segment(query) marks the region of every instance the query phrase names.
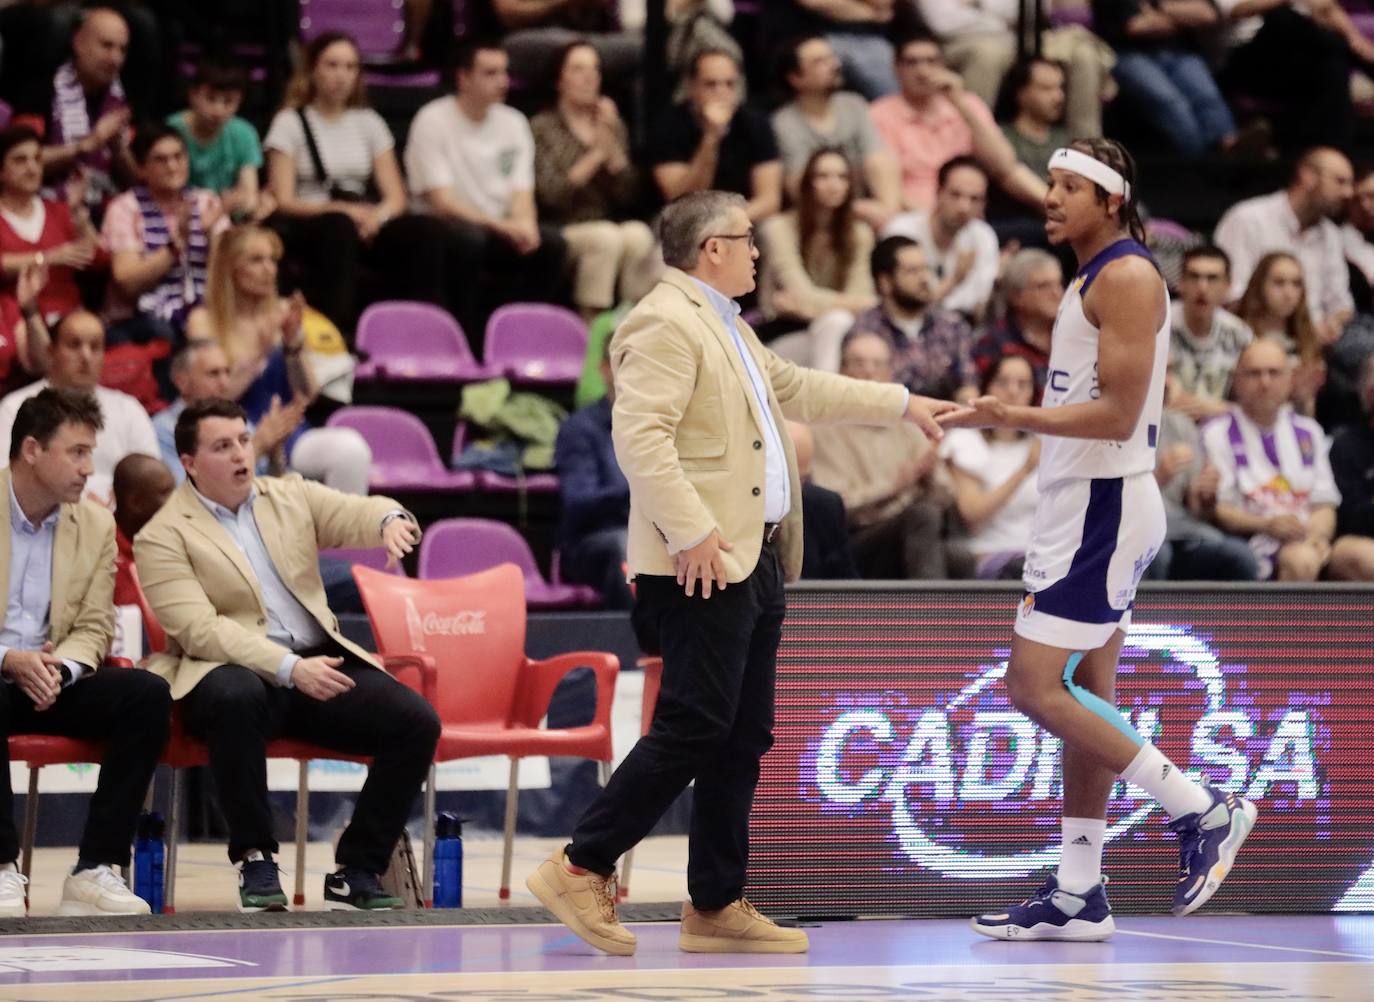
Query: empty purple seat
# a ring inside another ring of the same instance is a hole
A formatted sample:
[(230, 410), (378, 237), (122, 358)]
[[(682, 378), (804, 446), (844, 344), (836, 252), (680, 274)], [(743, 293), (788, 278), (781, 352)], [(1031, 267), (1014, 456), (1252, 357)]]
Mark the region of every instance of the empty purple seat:
[(375, 492), (400, 491), (423, 492), (459, 492), (473, 490), (475, 477), (470, 472), (450, 471), (441, 461), (429, 430), (418, 418), (411, 414), (394, 408), (369, 406), (343, 407), (328, 418), (327, 426), (352, 428), (361, 434), (372, 450), (373, 458), (369, 487)]
[(355, 566), (359, 565), (383, 572), (406, 577), (403, 565), (388, 566), (388, 554), (384, 546), (369, 548), (341, 548), (323, 549), (319, 551), (320, 557), (336, 560)]
[(474, 359), (464, 333), (456, 320), (444, 310), (431, 304), (406, 301), (389, 301), (372, 304), (362, 313), (357, 330), (357, 350), (367, 357), (357, 365), (355, 380), (472, 382), (489, 378), (493, 374)]
[(365, 70), (364, 77), (368, 86), (433, 87), (440, 83), (440, 75), (437, 70), (417, 68), (414, 72), (367, 72), (368, 67), (385, 66), (398, 62), (405, 35), (405, 0), (299, 0), (299, 23), (302, 41), (308, 43), (325, 31), (339, 31), (349, 34), (356, 42)]
[[(478, 490), (499, 494), (515, 493), (521, 490), (521, 482), (519, 478), (487, 470), (473, 470), (468, 472), (475, 476)], [(559, 482), (556, 474), (546, 473), (532, 473), (526, 475), (523, 481), (523, 490), (529, 494), (556, 494), (559, 489)], [(466, 423), (461, 421), (456, 425), (452, 444), (451, 456), (455, 459), (462, 454), (466, 443)]]
[(576, 314), (564, 308), (545, 304), (529, 303), (504, 305), (493, 313), (486, 327), (483, 354), (489, 368), (519, 383), (541, 385), (576, 383), (582, 372), (587, 349), (587, 327)]
[(418, 573), (419, 579), (448, 578), (469, 575), (507, 562), (516, 564), (523, 572), (527, 604), (530, 608), (565, 609), (586, 604), (587, 592), (580, 587), (550, 584), (544, 579), (524, 538), (510, 525), (492, 520), (455, 518), (442, 520), (430, 526), (420, 546)]

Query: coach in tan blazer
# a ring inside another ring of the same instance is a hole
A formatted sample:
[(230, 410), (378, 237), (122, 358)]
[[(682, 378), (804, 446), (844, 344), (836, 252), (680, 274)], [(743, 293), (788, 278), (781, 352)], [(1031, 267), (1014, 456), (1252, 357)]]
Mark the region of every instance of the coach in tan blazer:
[(15, 415), (9, 450), (9, 468), (0, 473), (0, 642), (0, 746), (6, 756), (0, 762), (0, 917), (25, 915), (25, 886), (14, 866), (19, 844), (13, 818), (7, 738), (17, 734), (47, 734), (102, 741), (105, 751), (78, 852), (77, 868), (65, 880), (59, 912), (64, 915), (147, 914), (149, 906), (129, 890), (114, 868), (128, 865), (137, 818), (168, 732), (171, 702), (165, 682), (144, 671), (115, 668), (100, 670), (114, 635), (113, 589), (116, 527), (108, 510), (81, 498), (93, 469), (92, 451), (103, 420), (98, 403), (90, 393), (49, 388), (24, 401)]
[(580, 822), (567, 849), (557, 851), (526, 881), (532, 892), (580, 937), (603, 952), (632, 954), (636, 938), (614, 918), (615, 861), (646, 835), (691, 780), (695, 783), (688, 867), (689, 903), (685, 904), (679, 946), (690, 952), (802, 953), (809, 946), (802, 930), (778, 928), (744, 900), (749, 814), (762, 756), (772, 743), (774, 664), (785, 610), (784, 581), (798, 577), (802, 558), (801, 488), (784, 419), (892, 424), (911, 418), (936, 438), (940, 433), (932, 415), (956, 405), (913, 397), (904, 389), (799, 368), (765, 348), (741, 318), (733, 298), (752, 290), (758, 253), (743, 197), (708, 190), (683, 197), (664, 209), (659, 228), (668, 275), (624, 320), (610, 344), (616, 393), (612, 430), (617, 459), (631, 487), (628, 565), (638, 587), (633, 620), (643, 644), (661, 650), (664, 662), (661, 693), (650, 733), (638, 743)]
[(384, 893), (379, 882), (433, 757), (439, 729), (436, 713), (422, 698), (380, 670), (375, 658), (344, 638), (327, 604), (319, 570), (319, 548), (384, 546), (399, 560), (420, 538), (412, 518), (394, 500), (346, 495), (298, 477), (253, 477), (256, 458), (242, 408), (225, 400), (189, 404), (178, 418), (174, 440), (188, 478), (137, 536), (133, 544), (141, 583), (168, 638), (168, 650), (152, 659), (151, 668), (169, 679), (188, 733), (207, 742), (221, 806), (230, 830), (229, 856), (241, 864), (240, 909), (285, 910), (286, 901), (271, 855), (277, 850), (266, 784), (265, 748), (272, 738), (292, 737), (374, 759), (336, 853), (339, 871), (326, 877), (324, 899), (327, 909), (399, 908), (400, 901)]

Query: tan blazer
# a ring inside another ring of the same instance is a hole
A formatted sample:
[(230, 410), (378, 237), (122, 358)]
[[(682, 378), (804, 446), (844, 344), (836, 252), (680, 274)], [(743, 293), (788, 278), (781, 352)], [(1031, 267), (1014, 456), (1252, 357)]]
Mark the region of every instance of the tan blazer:
[[(75, 661), (92, 669), (99, 668), (110, 649), (114, 634), (113, 598), (116, 548), (114, 519), (108, 510), (86, 499), (73, 504), (61, 503), (53, 539), (49, 634), (56, 657)], [(0, 628), (7, 613), (11, 556), (11, 528), (9, 514), (11, 470), (0, 470), (0, 492), (4, 513), (0, 530), (0, 606)]]
[[(168, 680), (174, 700), (184, 698), (207, 673), (222, 664), (243, 664), (276, 685), (276, 672), (289, 649), (267, 638), (267, 614), (257, 579), (246, 556), (197, 495), (188, 478), (133, 541), (139, 578), (154, 612), (167, 635), (167, 650), (150, 658), (149, 669)], [(369, 664), (378, 665), (373, 656), (344, 638), (328, 605), (319, 571), (320, 548), (379, 546), (381, 518), (402, 507), (389, 498), (348, 496), (294, 474), (285, 478), (259, 477), (254, 482), (258, 496), (253, 509), (262, 540), (282, 581), (333, 640)]]
[[(674, 575), (674, 555), (717, 529), (735, 548), (723, 555), (729, 582), (743, 581), (757, 564), (762, 544), (765, 462), (762, 414), (735, 342), (699, 286), (682, 271), (670, 268), (661, 282), (627, 315), (612, 339), (611, 358), (615, 390), (613, 437), (617, 459), (632, 489), (627, 560), (631, 574)], [(900, 385), (861, 381), (798, 367), (764, 347), (741, 319), (738, 328), (767, 386), (767, 405), (783, 443), (791, 486), (791, 507), (782, 525), (780, 551), (787, 580), (798, 578), (802, 561), (801, 494), (795, 456), (783, 418), (807, 422), (851, 421), (872, 424), (895, 424), (903, 418), (906, 392)]]

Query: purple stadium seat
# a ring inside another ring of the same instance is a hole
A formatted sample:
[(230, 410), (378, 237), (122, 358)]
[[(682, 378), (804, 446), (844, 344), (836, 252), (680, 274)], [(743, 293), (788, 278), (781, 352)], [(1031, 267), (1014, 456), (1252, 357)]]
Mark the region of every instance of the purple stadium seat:
[[(486, 470), (474, 470), (477, 486), (482, 491), (499, 494), (514, 493), (521, 491), (521, 482), (518, 478)], [(559, 484), (557, 475), (548, 473), (531, 473), (524, 478), (523, 488), (527, 494), (553, 494), (558, 492)], [(452, 444), (451, 456), (455, 459), (462, 454), (466, 443), (466, 424), (460, 421), (456, 426)]]
[[(385, 66), (397, 61), (405, 32), (405, 0), (299, 0), (300, 28), (302, 40), (307, 43), (326, 31), (344, 31), (356, 41), (364, 66)], [(434, 87), (440, 83), (439, 71), (426, 69), (407, 73), (364, 72), (365, 80), (369, 86)]]
[(364, 382), (370, 380), (463, 382), (482, 381), (494, 374), (474, 359), (464, 333), (455, 319), (442, 308), (426, 303), (406, 301), (387, 301), (370, 305), (359, 319), (356, 342), (358, 351), (368, 357), (357, 365), (355, 380)]
[(420, 546), (418, 573), (420, 579), (447, 578), (469, 575), (507, 562), (517, 564), (524, 576), (526, 600), (530, 608), (565, 609), (587, 604), (588, 590), (577, 586), (551, 585), (544, 579), (524, 538), (510, 525), (489, 519), (443, 519), (430, 526)]
[(1182, 224), (1172, 220), (1158, 217), (1153, 217), (1145, 224), (1148, 236), (1187, 241), (1194, 240), (1195, 233)]
[(327, 426), (352, 428), (361, 434), (374, 453), (369, 487), (374, 491), (460, 492), (473, 490), (475, 479), (472, 473), (451, 471), (442, 463), (430, 432), (416, 416), (398, 409), (370, 406), (343, 407), (328, 418)]
[(587, 347), (587, 329), (578, 316), (565, 308), (544, 304), (529, 303), (504, 305), (493, 313), (486, 327), (483, 354), (488, 367), (519, 383), (544, 385), (576, 383), (582, 373)]
[(1049, 17), (1050, 25), (1055, 28), (1078, 26), (1091, 30), (1093, 26), (1093, 12), (1090, 4), (1085, 2), (1080, 4), (1072, 4), (1056, 3), (1050, 12)]
[(401, 576), (407, 576), (403, 565), (388, 566), (388, 554), (383, 546), (368, 548), (345, 548), (323, 549), (319, 551), (321, 558), (327, 558), (384, 572)]

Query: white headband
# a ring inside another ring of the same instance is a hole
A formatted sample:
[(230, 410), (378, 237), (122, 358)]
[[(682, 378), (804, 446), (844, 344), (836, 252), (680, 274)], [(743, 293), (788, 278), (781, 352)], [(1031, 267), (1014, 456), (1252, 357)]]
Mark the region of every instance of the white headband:
[(1110, 194), (1117, 194), (1130, 201), (1131, 186), (1116, 170), (1096, 159), (1080, 151), (1069, 148), (1060, 148), (1055, 151), (1049, 160), (1049, 170), (1062, 169), (1081, 176), (1097, 184)]

